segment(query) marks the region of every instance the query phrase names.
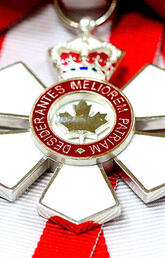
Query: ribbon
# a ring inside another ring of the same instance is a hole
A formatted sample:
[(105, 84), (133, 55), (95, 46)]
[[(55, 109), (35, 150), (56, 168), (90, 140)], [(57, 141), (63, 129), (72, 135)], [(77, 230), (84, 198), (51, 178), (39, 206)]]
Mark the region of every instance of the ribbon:
[(118, 21), (113, 23), (112, 29), (112, 33), (110, 37), (111, 43), (125, 51), (125, 55), (111, 81), (112, 83), (120, 88), (127, 84), (130, 79), (132, 79), (135, 74), (145, 65), (149, 63), (154, 63), (156, 58), (157, 51), (159, 50), (161, 44), (161, 40), (163, 35), (163, 31), (164, 27), (162, 23), (152, 19), (144, 17), (144, 15), (136, 12), (131, 12), (124, 15), (122, 15)]
[[(77, 234), (73, 232), (67, 230), (59, 226), (52, 222), (52, 220), (48, 220), (35, 252), (33, 258), (44, 258), (49, 257), (54, 258), (58, 257), (59, 258), (84, 258), (88, 257), (101, 258), (99, 257), (106, 258), (110, 258), (109, 253), (106, 245), (103, 231), (102, 226), (98, 226), (95, 228), (84, 233)], [(118, 175), (114, 173), (108, 177), (114, 189), (117, 185)]]
[(5, 31), (19, 21), (19, 20), (24, 18), (35, 9), (40, 5), (45, 2), (47, 1), (43, 0), (36, 0), (30, 1), (24, 0), (20, 1), (12, 0), (1, 0), (0, 3), (0, 32)]
[(108, 258), (109, 256), (105, 242), (105, 240), (101, 226), (95, 228), (85, 233), (77, 234), (62, 228), (49, 220), (48, 220), (44, 230), (34, 254), (32, 258), (44, 258), (48, 257), (55, 258), (76, 258), (95, 257), (95, 258), (99, 257)]

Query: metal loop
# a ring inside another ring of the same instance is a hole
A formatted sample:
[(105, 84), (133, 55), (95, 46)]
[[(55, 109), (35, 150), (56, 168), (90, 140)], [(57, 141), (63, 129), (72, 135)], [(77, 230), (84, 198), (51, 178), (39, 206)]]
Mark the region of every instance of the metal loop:
[[(79, 23), (75, 21), (72, 20), (65, 15), (60, 6), (59, 1), (60, 0), (54, 0), (54, 5), (58, 15), (63, 21), (65, 23), (71, 27), (77, 29), (79, 28)], [(111, 4), (110, 5), (108, 10), (100, 17), (95, 21), (95, 25), (98, 26), (104, 23), (112, 14), (115, 9), (117, 4), (117, 0), (112, 0)]]

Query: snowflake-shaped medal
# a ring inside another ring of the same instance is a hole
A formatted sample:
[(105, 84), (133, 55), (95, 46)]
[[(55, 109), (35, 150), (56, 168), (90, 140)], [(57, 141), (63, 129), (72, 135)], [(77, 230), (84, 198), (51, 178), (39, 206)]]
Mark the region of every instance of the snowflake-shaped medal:
[[(33, 96), (39, 95), (39, 82), (29, 74), (22, 64), (17, 64), (1, 71), (1, 81), (7, 84), (1, 97), (1, 110), (9, 114), (1, 114), (1, 126), (11, 134), (1, 134), (1, 156), (6, 155), (7, 159), (2, 159), (3, 169), (1, 175), (0, 195), (11, 201), (15, 199), (48, 168), (53, 172), (52, 178), (41, 197), (38, 206), (39, 213), (46, 218), (50, 218), (57, 223), (77, 232), (84, 231), (94, 226), (110, 220), (120, 215), (120, 205), (104, 170), (105, 166), (111, 169), (116, 165), (122, 169), (121, 175), (133, 190), (146, 202), (155, 200), (165, 195), (164, 186), (165, 179), (161, 169), (157, 170), (155, 175), (155, 169), (161, 154), (157, 157), (154, 151), (164, 145), (164, 138), (146, 133), (140, 133), (135, 131), (157, 130), (164, 129), (164, 119), (162, 105), (163, 92), (164, 88), (159, 83), (156, 89), (151, 87), (155, 78), (155, 73), (164, 78), (164, 72), (152, 66), (147, 66), (130, 84), (136, 85), (124, 88), (124, 93), (106, 81), (112, 73), (122, 54), (120, 50), (109, 44), (101, 42), (90, 35), (83, 35), (77, 39), (54, 48), (49, 52), (52, 58), (64, 80), (45, 90), (35, 102), (29, 119), (25, 110), (27, 101), (32, 105)], [(141, 85), (141, 81), (152, 79), (150, 84)], [(129, 99), (133, 105), (136, 118), (136, 123)], [(158, 99), (157, 107), (154, 106), (156, 95)], [(9, 169), (9, 177), (5, 169), (7, 165)], [(34, 147), (32, 141), (32, 137), (38, 148)], [(25, 164), (28, 164), (26, 174), (24, 169)], [(147, 96), (148, 88), (152, 94)], [(8, 99), (12, 110), (8, 106), (7, 101)], [(23, 131), (30, 131), (33, 137), (28, 133)], [(17, 164), (14, 170), (12, 164)], [(19, 85), (18, 78), (22, 80)], [(37, 83), (37, 88), (32, 86)], [(43, 152), (43, 157), (38, 149)], [(15, 87), (11, 84), (15, 81)], [(15, 161), (19, 156), (19, 162)], [(23, 114), (19, 115), (22, 109)], [(27, 83), (27, 88), (23, 86)], [(15, 115), (11, 114), (15, 110)], [(139, 162), (140, 158), (144, 162)], [(38, 160), (37, 164), (33, 164)]]

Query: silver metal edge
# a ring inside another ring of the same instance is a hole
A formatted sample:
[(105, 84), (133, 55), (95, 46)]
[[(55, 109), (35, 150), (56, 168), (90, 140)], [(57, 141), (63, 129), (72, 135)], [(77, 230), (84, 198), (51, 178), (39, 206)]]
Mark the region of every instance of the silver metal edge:
[[(63, 164), (61, 164), (60, 167), (56, 167), (55, 173), (53, 175), (50, 181), (46, 187), (38, 203), (37, 208), (39, 214), (44, 217), (48, 219), (54, 216), (59, 216), (66, 220), (71, 222), (75, 224), (76, 225), (80, 225), (80, 224), (88, 221), (92, 221), (97, 223), (100, 224), (104, 223), (115, 218), (116, 217), (120, 216), (121, 212), (121, 208), (115, 192), (110, 183), (102, 166), (103, 165), (99, 165), (100, 170), (113, 196), (116, 203), (113, 207), (108, 208), (100, 212), (94, 214), (81, 220), (77, 221), (45, 205), (43, 202), (44, 197), (50, 186), (55, 179), (59, 172)], [(110, 214), (111, 212), (111, 216)]]
[(6, 113), (0, 113), (0, 128), (5, 129), (11, 129), (9, 130), (13, 129), (14, 131), (14, 129), (19, 130), (17, 129), (25, 130), (29, 131), (30, 130), (29, 117), (30, 116), (21, 115)]
[(161, 130), (165, 130), (165, 116), (150, 116), (148, 117), (136, 117), (135, 120), (135, 130), (138, 131), (148, 131)]
[(22, 129), (17, 130), (19, 129), (11, 129), (7, 131), (6, 132), (4, 128), (4, 131), (1, 131), (0, 129), (0, 135), (11, 134), (25, 133), (29, 131), (28, 130)]
[[(119, 173), (119, 174), (122, 178), (135, 193), (142, 199), (144, 203), (149, 203), (161, 198), (164, 196), (165, 196), (165, 183), (153, 188), (149, 189), (149, 190), (144, 187), (138, 179), (134, 176), (133, 172), (130, 171), (118, 158), (114, 158), (114, 160), (118, 166), (123, 170), (121, 171), (125, 174)], [(152, 136), (159, 137), (165, 137), (165, 136), (161, 135), (157, 135), (157, 134), (140, 132), (136, 131), (135, 134)]]
[[(29, 73), (38, 81), (42, 88), (46, 89), (47, 88), (42, 82), (31, 70), (26, 64), (20, 61), (14, 63), (1, 68), (0, 67), (0, 71), (4, 71), (3, 70), (19, 64), (22, 64)], [(7, 116), (14, 116), (14, 117), (18, 115), (12, 114), (4, 113), (0, 113), (0, 115)], [(9, 131), (7, 132), (5, 127), (4, 130), (1, 130), (2, 134), (3, 132), (5, 133), (14, 133)], [(19, 129), (24, 131), (27, 128), (17, 128), (15, 129)], [(18, 116), (26, 118), (26, 116), (19, 115)], [(14, 132), (14, 128), (10, 128), (13, 129)], [(28, 129), (27, 132), (29, 129), (28, 127)]]
[(143, 66), (145, 67), (143, 67), (137, 72), (135, 76), (132, 77), (129, 81), (130, 82), (128, 82), (121, 88), (119, 89), (122, 91), (127, 87), (128, 87), (131, 82), (138, 76), (139, 76), (139, 74), (145, 70), (147, 66), (151, 66), (150, 65), (155, 67), (163, 71), (165, 71), (165, 69), (162, 68), (157, 66), (157, 65), (149, 63), (145, 65)]
[(44, 84), (32, 71), (24, 62), (20, 61), (17, 62), (15, 62), (9, 65), (5, 66), (1, 68), (0, 67), (0, 71), (1, 71), (10, 67), (14, 66), (15, 65), (22, 64), (29, 72), (39, 83), (45, 90), (47, 88)]
[(13, 201), (15, 201), (22, 193), (24, 191), (32, 184), (36, 181), (36, 179), (44, 173), (48, 168), (48, 161), (47, 157), (43, 157), (43, 158), (39, 160), (39, 161), (24, 177), (14, 186), (10, 188), (2, 184), (0, 184), (0, 196), (12, 202)]

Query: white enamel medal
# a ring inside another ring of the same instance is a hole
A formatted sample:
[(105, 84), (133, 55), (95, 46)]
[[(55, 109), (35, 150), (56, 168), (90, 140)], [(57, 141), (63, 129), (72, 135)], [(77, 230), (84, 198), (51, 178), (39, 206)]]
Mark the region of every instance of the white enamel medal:
[[(41, 215), (77, 232), (82, 232), (96, 225), (104, 223), (120, 215), (120, 205), (104, 170), (105, 163), (111, 170), (114, 164), (123, 169), (120, 174), (133, 190), (146, 202), (155, 200), (165, 195), (164, 185), (165, 179), (160, 170), (159, 180), (155, 180), (151, 169), (155, 169), (154, 164), (150, 169), (148, 176), (147, 165), (144, 174), (138, 161), (130, 159), (134, 149), (139, 152), (138, 157), (143, 158), (144, 153), (150, 148), (150, 137), (154, 148), (163, 144), (164, 138), (135, 132), (135, 129), (143, 131), (164, 129), (162, 122), (164, 118), (163, 114), (154, 114), (143, 116), (138, 114), (139, 105), (135, 103), (135, 114), (137, 118), (135, 123), (134, 114), (129, 99), (133, 102), (136, 97), (127, 88), (122, 92), (114, 86), (108, 83), (111, 76), (122, 56), (122, 51), (108, 43), (102, 42), (91, 35), (90, 30), (106, 20), (94, 22), (87, 18), (83, 18), (79, 23), (72, 23), (81, 31), (81, 35), (73, 41), (56, 46), (49, 51), (50, 56), (58, 71), (61, 78), (60, 82), (44, 91), (34, 103), (30, 117), (17, 115), (1, 114), (1, 126), (9, 129), (30, 130), (32, 135), (28, 142), (33, 139), (38, 148), (33, 163), (38, 159), (39, 161), (32, 169), (28, 168), (28, 173), (20, 174), (15, 185), (9, 185), (8, 180), (4, 180), (0, 186), (0, 193), (3, 198), (14, 200), (48, 168), (53, 172), (52, 179), (44, 191), (38, 204), (38, 210)], [(107, 14), (103, 17), (108, 18), (113, 8), (114, 0)], [(143, 144), (143, 153), (139, 150)], [(57, 4), (57, 10), (61, 12)]]
[(102, 42), (91, 35), (90, 31), (96, 23), (89, 18), (83, 18), (77, 28), (81, 31), (79, 37), (69, 42), (56, 46), (49, 51), (50, 56), (59, 73), (61, 81), (57, 84), (46, 91), (40, 96), (34, 105), (31, 115), (30, 122), (34, 140), (39, 149), (48, 157), (52, 160), (60, 162), (49, 185), (42, 196), (38, 207), (39, 213), (43, 216), (67, 225), (69, 228), (71, 223), (75, 231), (82, 231), (90, 228), (94, 225), (103, 223), (120, 215), (120, 208), (119, 203), (104, 171), (103, 163), (109, 161), (123, 150), (127, 146), (133, 135), (134, 125), (134, 121), (132, 109), (127, 99), (118, 89), (107, 82), (122, 56), (122, 51), (107, 43)]

